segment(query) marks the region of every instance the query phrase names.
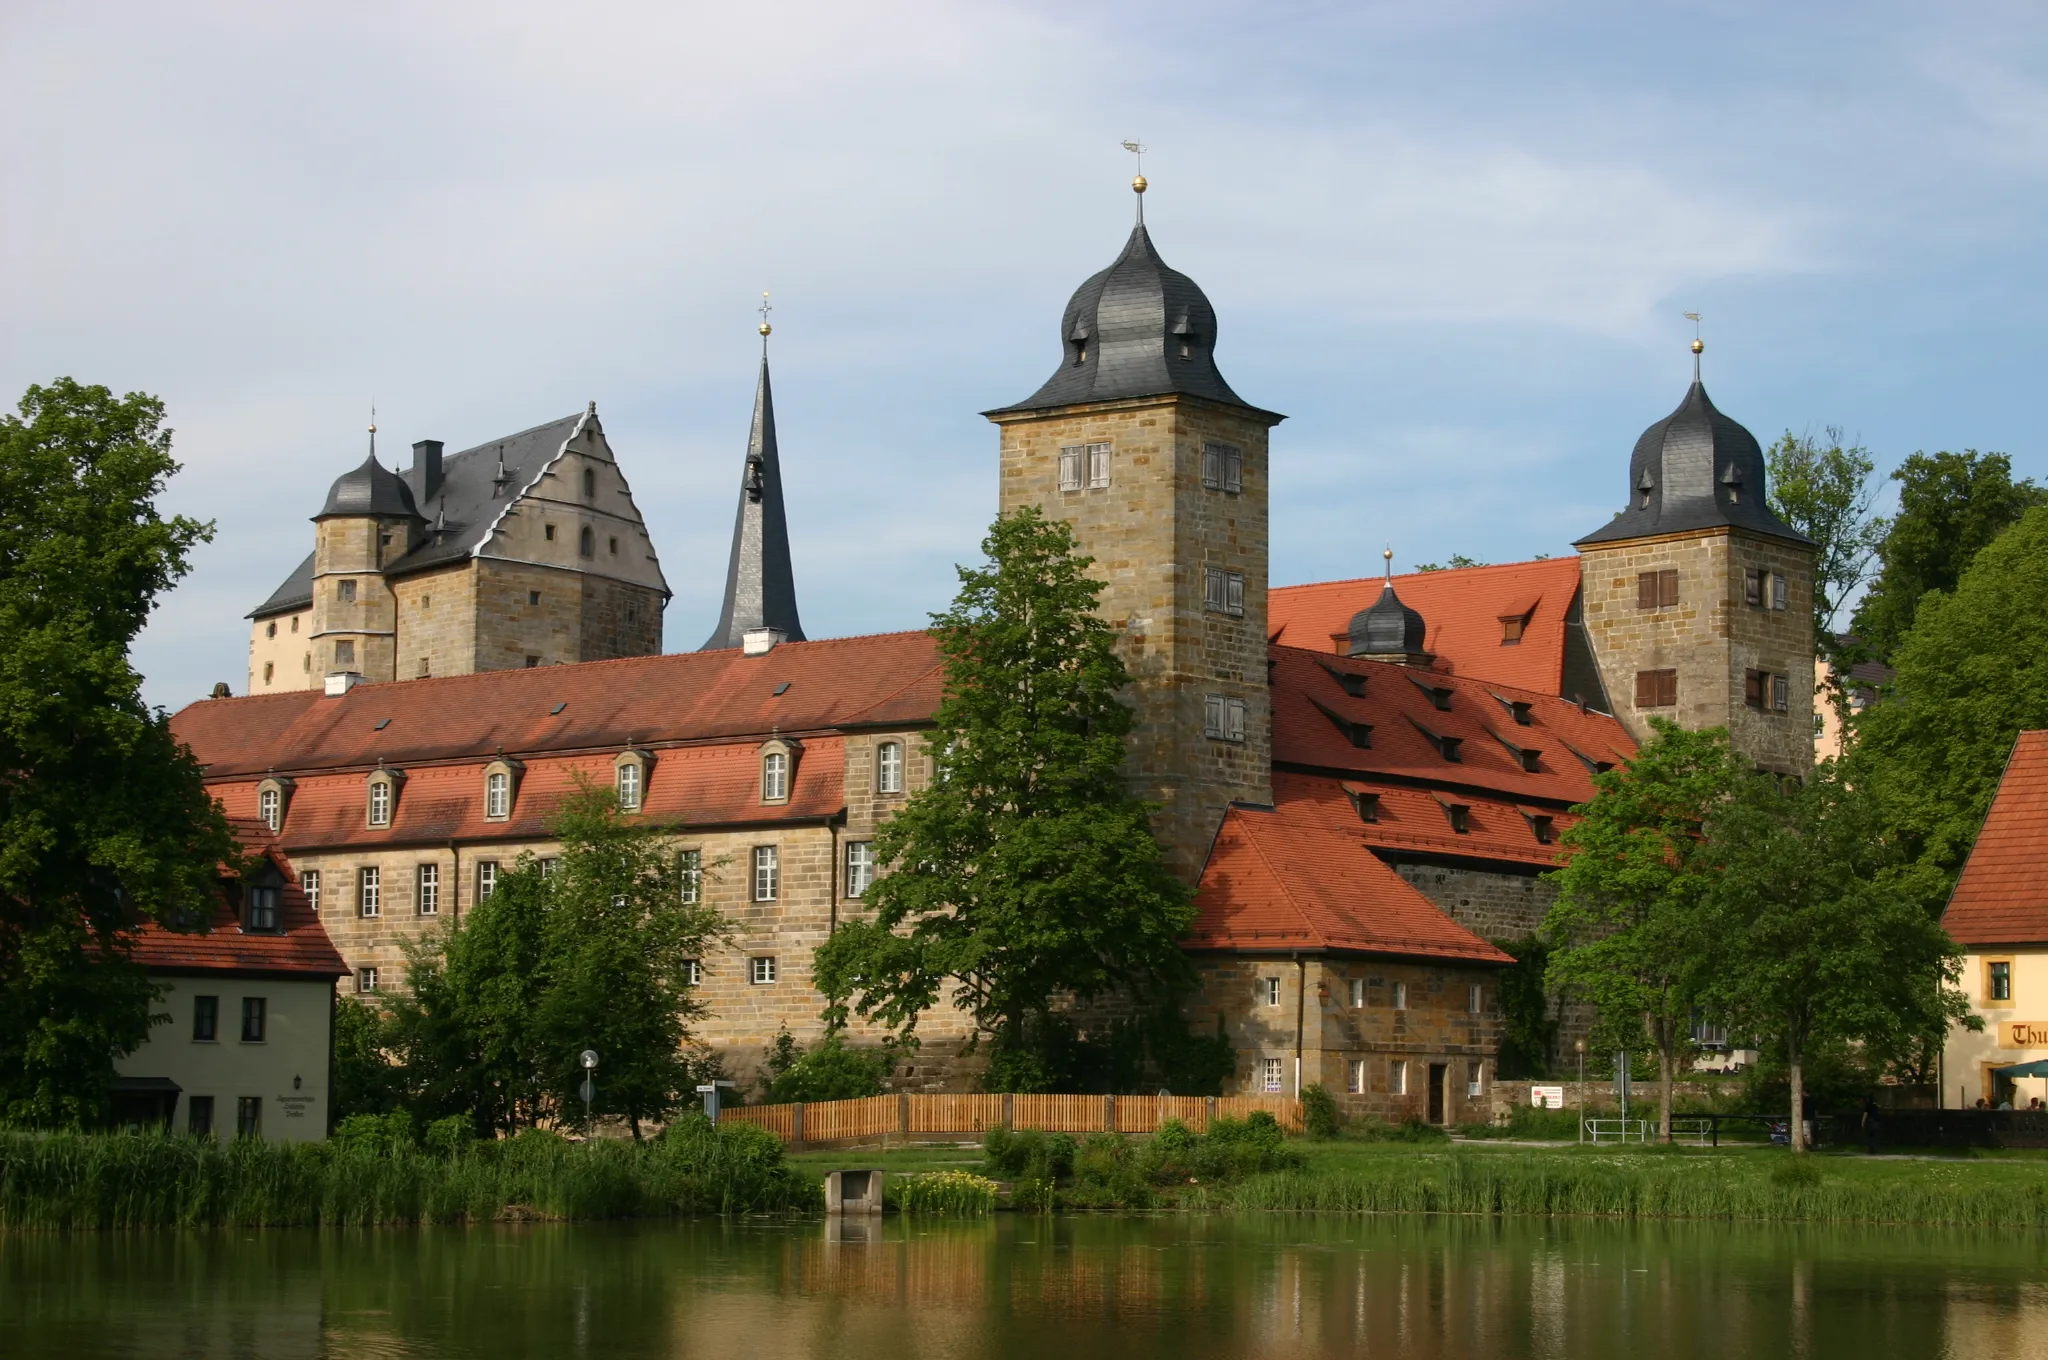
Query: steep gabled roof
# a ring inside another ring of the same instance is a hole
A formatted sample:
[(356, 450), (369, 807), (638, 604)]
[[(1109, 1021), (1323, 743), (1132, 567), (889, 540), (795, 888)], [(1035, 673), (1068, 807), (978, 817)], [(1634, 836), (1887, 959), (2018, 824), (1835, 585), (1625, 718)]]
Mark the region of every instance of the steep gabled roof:
[[(1274, 768), (1361, 775), (1403, 784), (1480, 790), (1509, 803), (1531, 801), (1559, 808), (1591, 798), (1594, 766), (1619, 764), (1637, 749), (1618, 720), (1543, 693), (1386, 662), (1346, 658), (1278, 646), (1270, 648)], [(1360, 725), (1369, 727), (1369, 747), (1355, 745), (1354, 734)], [(1341, 676), (1363, 684), (1362, 694), (1349, 693)], [(1528, 725), (1515, 722), (1515, 706), (1523, 705)]]
[(1989, 811), (1941, 921), (1951, 937), (1964, 946), (2048, 944), (2048, 730), (2020, 733)]
[[(1321, 815), (1341, 825), (1388, 860), (1413, 859), (1440, 862), (1455, 859), (1547, 869), (1557, 864), (1556, 836), (1577, 819), (1559, 808), (1479, 793), (1422, 788), (1366, 778), (1354, 779), (1275, 773), (1272, 783), (1277, 804), (1318, 805)], [(1465, 808), (1464, 831), (1456, 830), (1449, 815), (1452, 807)], [(1549, 818), (1551, 841), (1540, 840), (1534, 818)], [(1359, 810), (1361, 800), (1370, 806), (1374, 820), (1366, 821)]]
[(1280, 952), (1295, 950), (1350, 952), (1483, 964), (1511, 964), (1512, 958), (1457, 924), (1377, 857), (1355, 831), (1322, 802), (1288, 798), (1269, 810), (1236, 806), (1226, 814), (1202, 876), (1196, 898), (1197, 921), (1184, 947), (1193, 951)]
[[(1424, 650), (1434, 654), (1438, 670), (1555, 695), (1562, 690), (1567, 618), (1579, 588), (1579, 561), (1574, 555), (1554, 559), (1409, 574), (1392, 578), (1401, 601), (1421, 614), (1427, 625)], [(1309, 651), (1342, 654), (1353, 616), (1380, 600), (1384, 581), (1375, 577), (1274, 588), (1269, 592), (1269, 632), (1273, 640)], [(1525, 620), (1520, 641), (1506, 645), (1502, 618), (1510, 614)]]
[(311, 690), (195, 702), (173, 717), (173, 730), (206, 766), (209, 779), (311, 770), (410, 764), (481, 756), (618, 749), (626, 745), (715, 740), (783, 732), (816, 732), (854, 725), (913, 725), (929, 720), (940, 698), (942, 666), (929, 633), (911, 632), (783, 645), (752, 658), (737, 650), (672, 654), (359, 686), (336, 698)]
[(173, 930), (153, 923), (143, 925), (133, 936), (132, 957), (146, 968), (167, 972), (212, 971), (286, 976), (300, 975), (309, 980), (324, 980), (349, 975), (350, 971), (334, 947), (267, 831), (251, 818), (235, 818), (235, 829), (246, 849), (259, 849), (288, 876), (280, 896), (280, 929), (275, 932), (245, 932), (224, 894), (206, 932)]

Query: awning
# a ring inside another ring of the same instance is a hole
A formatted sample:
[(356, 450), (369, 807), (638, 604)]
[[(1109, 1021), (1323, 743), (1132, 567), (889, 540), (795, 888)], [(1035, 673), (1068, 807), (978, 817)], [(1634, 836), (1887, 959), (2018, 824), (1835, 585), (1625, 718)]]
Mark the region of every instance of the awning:
[(116, 1076), (111, 1082), (111, 1093), (116, 1094), (176, 1094), (181, 1092), (181, 1087), (171, 1079), (163, 1077)]
[(1992, 1068), (1994, 1075), (2008, 1079), (2048, 1077), (2048, 1058), (2028, 1063)]

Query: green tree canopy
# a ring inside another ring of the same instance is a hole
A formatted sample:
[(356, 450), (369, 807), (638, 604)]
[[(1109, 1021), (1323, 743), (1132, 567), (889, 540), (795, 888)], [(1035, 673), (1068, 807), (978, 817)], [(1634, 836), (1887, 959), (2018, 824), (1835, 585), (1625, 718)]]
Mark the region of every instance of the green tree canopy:
[(877, 861), (891, 868), (868, 892), (869, 914), (845, 922), (816, 956), (817, 980), (836, 1024), (857, 1012), (911, 1038), (920, 1016), (944, 998), (966, 1013), (996, 1049), (989, 1080), (996, 1088), (1032, 1089), (1050, 1078), (1031, 1052), (1035, 1037), (1059, 1032), (1055, 1008), (1065, 998), (1086, 1002), (1116, 990), (1168, 993), (1187, 977), (1178, 942), (1192, 924), (1191, 892), (1168, 872), (1143, 803), (1126, 793), (1121, 770), (1132, 713), (1117, 696), (1129, 681), (1109, 627), (1095, 612), (1101, 586), (1085, 574), (1093, 560), (1075, 556), (1070, 528), (1028, 508), (997, 520), (983, 543), (987, 566), (960, 569), (961, 593), (932, 627), (946, 664), (947, 688), (931, 736), (943, 758), (939, 776), (876, 834)]
[(1581, 818), (1560, 837), (1565, 862), (1547, 876), (1560, 889), (1542, 931), (1553, 947), (1546, 980), (1550, 990), (1579, 996), (1595, 1005), (1598, 1017), (1594, 1038), (1615, 1050), (1654, 1049), (1660, 1065), (1660, 1117), (1668, 1140), (1674, 1075), (1690, 1054), (1693, 1011), (1714, 946), (1704, 916), (1719, 867), (1707, 828), (1728, 804), (1746, 775), (1723, 730), (1687, 731), (1662, 718), (1652, 718), (1654, 734), (1621, 768), (1594, 776), (1596, 796), (1577, 810)]
[(1845, 602), (1866, 579), (1891, 521), (1874, 513), (1876, 489), (1870, 481), (1875, 465), (1864, 447), (1844, 444), (1841, 429), (1829, 426), (1821, 436), (1785, 434), (1766, 451), (1771, 506), (1786, 523), (1816, 544), (1813, 607), (1816, 646), (1834, 660), (1836, 619)]
[(147, 1035), (154, 989), (129, 956), (123, 930), (137, 921), (211, 920), (223, 866), (239, 862), (239, 850), (190, 753), (171, 735), (167, 716), (146, 706), (128, 650), (161, 594), (188, 571), (191, 547), (211, 536), (211, 525), (159, 514), (154, 504), (176, 467), (160, 401), (140, 393), (123, 397), (67, 379), (28, 389), (16, 414), (0, 417), (0, 1044), (0, 1117), (39, 1124), (81, 1123), (103, 1110), (114, 1058), (138, 1047)]
[(1715, 818), (1711, 834), (1720, 868), (1707, 901), (1713, 959), (1702, 998), (1737, 1031), (1780, 1050), (1789, 1068), (1792, 1147), (1803, 1151), (1804, 1062), (1817, 1041), (1832, 1037), (1863, 1043), (1880, 1053), (1897, 1054), (1935, 1043), (1967, 1009), (1952, 987), (1958, 964), (1954, 945), (1891, 871), (1895, 854), (1882, 829), (1873, 798), (1844, 779), (1836, 762), (1824, 762), (1804, 784), (1755, 774), (1741, 779), (1739, 793)]
[(668, 829), (621, 815), (611, 790), (583, 786), (567, 798), (550, 823), (561, 849), (552, 863), (525, 856), (465, 918), (408, 947), (410, 991), (396, 1002), (393, 1035), (425, 1115), (470, 1111), (480, 1131), (515, 1128), (544, 1114), (581, 1117), (579, 1053), (593, 1048), (600, 1056), (592, 1114), (624, 1116), (639, 1137), (641, 1121), (664, 1118), (689, 1101), (694, 1071), (687, 1049), (689, 1022), (702, 1013), (690, 967), (728, 929), (722, 917), (684, 890), (684, 872)]
[(2019, 731), (2048, 727), (2048, 506), (2035, 508), (1978, 554), (1952, 592), (1933, 590), (1921, 601), (1912, 627), (1894, 653), (1897, 676), (1885, 699), (1855, 716), (1849, 777), (1878, 796), (1887, 834), (1915, 867), (1912, 890), (1927, 909), (1939, 912), (1977, 834)]
[(1891, 476), (1899, 485), (1899, 507), (1879, 548), (1880, 573), (1856, 611), (1851, 629), (1869, 654), (1889, 661), (1912, 626), (1924, 595), (1931, 591), (1952, 592), (1976, 555), (2048, 495), (2029, 480), (2013, 481), (2009, 456), (1967, 449), (1962, 452), (1913, 453)]

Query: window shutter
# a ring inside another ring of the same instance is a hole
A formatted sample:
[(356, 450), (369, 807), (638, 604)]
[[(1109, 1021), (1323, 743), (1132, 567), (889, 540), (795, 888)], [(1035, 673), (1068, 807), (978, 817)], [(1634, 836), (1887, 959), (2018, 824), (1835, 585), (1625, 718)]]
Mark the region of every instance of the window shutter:
[(1232, 615), (1241, 616), (1244, 612), (1244, 577), (1238, 573), (1226, 573), (1226, 588), (1225, 611)]
[(1744, 676), (1744, 696), (1746, 705), (1753, 708), (1762, 708), (1764, 704), (1763, 695), (1763, 673), (1755, 670), (1746, 670)]
[(1748, 568), (1745, 572), (1745, 602), (1751, 606), (1760, 606), (1763, 602), (1763, 572)]
[(1221, 446), (1212, 443), (1204, 445), (1203, 456), (1203, 481), (1205, 486), (1214, 489), (1221, 489), (1223, 485), (1223, 451)]
[(1789, 712), (1789, 678), (1785, 676), (1772, 676), (1772, 707), (1775, 712), (1784, 713)]
[(1773, 574), (1771, 578), (1771, 606), (1773, 610), (1781, 611), (1787, 608), (1787, 600), (1788, 590), (1786, 578), (1780, 575)]
[(1639, 574), (1638, 583), (1638, 609), (1650, 610), (1657, 608), (1658, 590), (1657, 572), (1644, 572)]
[(1656, 707), (1656, 673), (1652, 671), (1637, 672), (1635, 704), (1638, 708)]
[(1082, 489), (1084, 449), (1080, 446), (1070, 446), (1061, 448), (1059, 459), (1059, 490), (1064, 491), (1077, 491)]
[(1205, 699), (1205, 736), (1220, 737), (1224, 735), (1224, 696), (1210, 695)]
[(1240, 493), (1242, 488), (1242, 453), (1238, 448), (1226, 446), (1223, 452), (1223, 489), (1230, 493)]
[(1660, 672), (1659, 689), (1659, 706), (1675, 706), (1678, 702), (1678, 677), (1676, 669), (1668, 669)]
[(1679, 602), (1678, 585), (1678, 573), (1676, 569), (1665, 569), (1658, 573), (1658, 603), (1660, 607), (1676, 606)]
[(1110, 484), (1110, 468), (1111, 446), (1106, 443), (1087, 445), (1088, 459), (1088, 484), (1091, 489), (1107, 488)]
[(1247, 706), (1245, 700), (1234, 698), (1225, 701), (1226, 739), (1242, 742), (1245, 738), (1246, 716)]
[(1219, 612), (1225, 608), (1225, 587), (1223, 571), (1217, 568), (1206, 568), (1204, 579), (1204, 604), (1206, 609)]

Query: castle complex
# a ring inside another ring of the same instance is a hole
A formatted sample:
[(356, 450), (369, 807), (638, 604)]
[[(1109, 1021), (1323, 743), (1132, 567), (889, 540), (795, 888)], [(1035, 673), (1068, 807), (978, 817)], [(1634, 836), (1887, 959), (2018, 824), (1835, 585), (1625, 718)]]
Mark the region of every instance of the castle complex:
[[(1164, 264), (1141, 219), (1114, 263), (1082, 284), (1061, 315), (1059, 365), (1028, 399), (992, 410), (1001, 509), (1033, 505), (1074, 527), (1133, 675), (1130, 774), (1176, 870), (1198, 889), (1190, 1022), (1229, 1034), (1238, 1056), (1233, 1090), (1291, 1092), (1319, 1080), (1353, 1111), (1454, 1121), (1486, 1096), (1499, 1046), (1499, 943), (1533, 934), (1551, 900), (1541, 875), (1595, 774), (1630, 756), (1658, 715), (1688, 727), (1725, 726), (1757, 766), (1796, 775), (1811, 762), (1811, 546), (1768, 509), (1758, 441), (1712, 405), (1697, 375), (1675, 411), (1643, 432), (1627, 465), (1626, 507), (1561, 558), (1274, 589), (1268, 582), (1270, 434), (1284, 418), (1241, 399), (1216, 366), (1217, 315), (1200, 287)], [(701, 961), (702, 1037), (744, 1079), (781, 1026), (807, 1041), (822, 1029), (810, 958), (874, 882), (873, 830), (931, 778), (925, 735), (942, 690), (939, 656), (922, 631), (808, 642), (797, 616), (767, 363), (763, 358), (720, 619), (700, 651), (661, 653), (665, 581), (594, 409), (445, 459), (427, 440), (403, 476), (371, 460), (338, 480), (315, 521), (314, 553), (254, 615), (249, 696), (195, 703), (174, 720), (230, 813), (258, 820), (299, 879), (362, 993), (403, 987), (401, 941), (472, 906), (521, 855), (549, 856), (548, 816), (578, 777), (615, 787), (627, 812), (675, 825), (695, 889), (736, 924), (732, 949)], [(942, 1007), (919, 1026), (926, 1045), (901, 1080), (928, 1090), (971, 1086), (959, 1014)]]

